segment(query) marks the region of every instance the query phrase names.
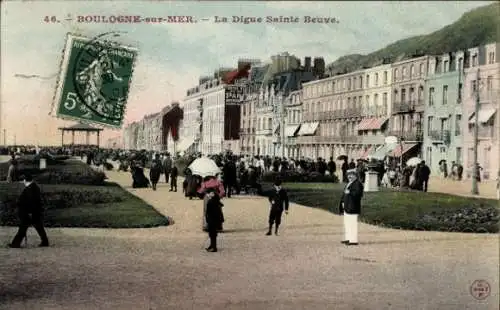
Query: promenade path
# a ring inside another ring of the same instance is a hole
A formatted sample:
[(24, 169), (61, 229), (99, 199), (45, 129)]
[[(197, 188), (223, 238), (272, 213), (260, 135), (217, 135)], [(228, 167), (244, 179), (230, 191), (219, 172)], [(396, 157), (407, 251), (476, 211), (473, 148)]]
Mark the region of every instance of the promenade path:
[[(257, 310), (272, 309), (339, 310), (420, 309), (424, 310), (498, 309), (498, 256), (498, 235), (421, 232), (384, 229), (364, 224), (360, 225), (360, 247), (346, 247), (340, 244), (342, 233), (341, 217), (319, 210), (292, 204), (289, 215), (285, 218), (280, 236), (265, 236), (268, 205), (263, 198), (239, 196), (224, 200), (225, 232), (219, 236), (219, 253), (204, 252), (207, 236), (201, 230), (202, 205), (200, 200), (186, 200), (181, 192), (171, 193), (163, 182), (156, 192), (149, 189), (131, 189), (130, 173), (106, 172), (109, 177), (175, 220), (173, 226), (148, 229), (48, 229), (53, 247), (38, 249), (36, 233), (30, 229), (28, 249), (0, 249), (0, 309), (57, 309), (107, 310), (116, 309)], [(470, 293), (470, 284), (479, 278), (490, 282), (493, 294), (484, 301), (475, 300)], [(7, 243), (17, 229), (0, 227), (0, 241)]]

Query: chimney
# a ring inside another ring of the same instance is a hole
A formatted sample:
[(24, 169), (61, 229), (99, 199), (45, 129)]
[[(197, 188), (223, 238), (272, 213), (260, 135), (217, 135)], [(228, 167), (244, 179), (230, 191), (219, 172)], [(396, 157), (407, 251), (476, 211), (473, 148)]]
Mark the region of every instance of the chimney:
[(311, 70), (311, 57), (305, 57), (305, 61), (304, 66), (305, 71), (307, 72)]

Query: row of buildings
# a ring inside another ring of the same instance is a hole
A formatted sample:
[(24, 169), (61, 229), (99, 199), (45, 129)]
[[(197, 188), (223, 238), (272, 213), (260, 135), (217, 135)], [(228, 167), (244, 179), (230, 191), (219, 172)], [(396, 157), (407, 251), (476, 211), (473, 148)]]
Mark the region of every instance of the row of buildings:
[[(500, 129), (498, 117), (500, 84), (500, 63), (498, 59), (500, 44), (492, 43), (487, 45), (440, 55), (418, 55), (394, 61), (386, 60), (370, 68), (339, 74), (326, 69), (322, 58), (306, 58), (303, 65), (292, 55), (284, 54), (272, 57), (272, 63), (265, 66), (253, 60), (251, 74), (234, 85), (223, 84), (220, 71), (210, 78), (202, 78), (197, 86), (189, 90), (180, 104), (184, 117), (180, 123), (179, 141), (168, 144), (168, 138), (157, 140), (145, 131), (142, 144), (124, 144), (128, 148), (140, 148), (176, 151), (197, 151), (207, 154), (230, 150), (237, 154), (289, 157), (325, 158), (346, 155), (354, 159), (388, 155), (399, 160), (417, 156), (425, 159), (434, 173), (438, 173), (440, 160), (454, 161), (464, 165), (466, 177), (471, 174), (474, 154), (474, 128), (477, 116), (478, 130), (478, 161), (483, 168), (483, 178), (494, 177), (499, 169), (499, 145)], [(395, 136), (399, 142), (397, 148), (389, 151), (384, 142), (387, 136)], [(244, 89), (236, 95), (238, 104), (234, 104), (234, 88)], [(474, 112), (478, 101), (478, 113)], [(159, 140), (161, 145), (152, 145)]]

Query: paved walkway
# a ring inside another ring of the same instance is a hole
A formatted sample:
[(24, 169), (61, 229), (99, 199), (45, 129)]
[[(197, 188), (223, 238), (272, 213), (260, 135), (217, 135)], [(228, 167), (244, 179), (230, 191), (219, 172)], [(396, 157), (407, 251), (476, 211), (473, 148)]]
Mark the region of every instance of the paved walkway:
[(492, 199), (497, 199), (496, 186), (496, 180), (489, 180), (478, 183), (479, 195), (471, 195), (472, 184), (472, 180), (455, 181), (451, 179), (444, 179), (440, 177), (431, 177), (429, 184), (429, 192), (436, 192), (452, 194), (461, 196), (489, 198)]
[[(107, 172), (109, 177), (175, 220), (173, 226), (150, 229), (49, 229), (53, 244), (51, 248), (39, 249), (34, 246), (39, 242), (34, 232), (30, 230), (29, 249), (0, 249), (0, 309), (106, 309), (171, 309), (208, 310), (319, 309), (360, 310), (398, 309), (452, 310), (465, 309), (498, 309), (498, 235), (416, 232), (384, 229), (362, 224), (360, 228), (361, 246), (347, 247), (340, 244), (342, 227), (340, 217), (324, 211), (292, 204), (280, 236), (265, 236), (268, 205), (262, 198), (237, 197), (225, 200), (226, 233), (220, 235), (220, 253), (207, 253), (203, 250), (207, 237), (200, 229), (202, 208), (200, 200), (186, 200), (181, 193), (171, 193), (163, 183), (156, 192), (149, 189), (130, 189), (130, 173)], [(469, 294), (470, 284), (477, 279), (486, 279), (493, 289), (492, 296), (483, 301), (476, 300)], [(0, 231), (0, 241), (7, 242), (16, 229), (2, 227)]]

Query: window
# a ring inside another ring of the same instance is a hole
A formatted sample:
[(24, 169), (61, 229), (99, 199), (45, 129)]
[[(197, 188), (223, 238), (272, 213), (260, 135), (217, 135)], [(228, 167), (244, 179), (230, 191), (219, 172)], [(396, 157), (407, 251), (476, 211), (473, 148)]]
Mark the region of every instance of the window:
[(491, 92), (492, 90), (493, 78), (492, 76), (488, 76), (487, 79), (487, 87), (486, 87), (488, 92)]
[(366, 85), (366, 88), (369, 88), (369, 85), (370, 75), (366, 75), (366, 83), (365, 81)]
[(476, 80), (472, 80), (471, 83), (471, 91), (474, 93), (476, 91), (476, 87), (477, 83)]
[(333, 94), (334, 93), (336, 92), (336, 84), (334, 80), (332, 83)]
[(398, 77), (398, 69), (395, 69), (394, 72), (394, 81), (397, 81)]
[(388, 95), (387, 93), (383, 93), (382, 105), (385, 109), (387, 107)]
[(446, 152), (446, 147), (442, 146), (441, 148), (440, 146), (440, 152), (443, 156)]
[(413, 77), (415, 74), (414, 70), (415, 71), (414, 65), (411, 65), (410, 70), (410, 77)]
[(456, 115), (455, 118), (455, 136), (459, 136), (460, 135), (462, 130), (461, 129), (462, 116), (460, 115)]
[(428, 116), (427, 130), (429, 135), (430, 135), (433, 130), (433, 126), (434, 118), (433, 116)]
[(378, 94), (375, 94), (374, 97), (374, 105), (377, 106), (378, 106)]
[(445, 60), (443, 66), (443, 72), (445, 73), (449, 71), (449, 61), (447, 60)]
[(478, 62), (477, 55), (478, 54), (474, 54), (472, 57), (472, 67), (474, 67), (478, 65), (477, 60)]
[(459, 83), (458, 88), (458, 97), (457, 104), (461, 104), (462, 96), (463, 88), (463, 84), (461, 83)]
[(493, 64), (495, 61), (495, 53), (493, 52), (489, 52), (488, 55), (488, 64)]
[(420, 64), (419, 69), (419, 71), (420, 75), (424, 75), (425, 71), (424, 73), (424, 64)]
[(351, 90), (351, 79), (348, 79), (347, 82), (347, 89), (350, 90)]
[(442, 104), (445, 105), (447, 104), (448, 98), (448, 86), (446, 85), (443, 86)]
[(405, 67), (403, 67), (402, 72), (402, 77), (403, 79), (407, 77), (407, 68)]
[(359, 78), (359, 88), (361, 88), (362, 90), (363, 86), (363, 78), (361, 75)]
[(459, 58), (458, 61), (458, 70), (462, 70), (463, 68), (463, 58)]
[(430, 167), (431, 165), (432, 167), (432, 147), (427, 147), (426, 156), (426, 161)]
[(468, 154), (467, 163), (470, 168), (471, 167), (473, 163), (474, 149), (475, 148), (471, 147), (469, 149), (468, 147), (468, 152), (467, 156)]
[(353, 81), (352, 89), (357, 89), (357, 85), (358, 87), (357, 82), (357, 78), (355, 77), (354, 76)]
[[(384, 71), (384, 75), (383, 80), (384, 85), (386, 85), (388, 82), (388, 72), (386, 71)], [(378, 82), (377, 81), (378, 75), (376, 75), (376, 86)]]
[(457, 164), (460, 164), (462, 161), (462, 148), (460, 147), (456, 147), (456, 160)]
[(485, 147), (483, 153), (483, 164), (484, 162), (483, 168), (488, 169), (490, 167), (490, 163), (491, 149), (490, 147)]
[(401, 102), (403, 105), (406, 101), (406, 89), (401, 89)]

